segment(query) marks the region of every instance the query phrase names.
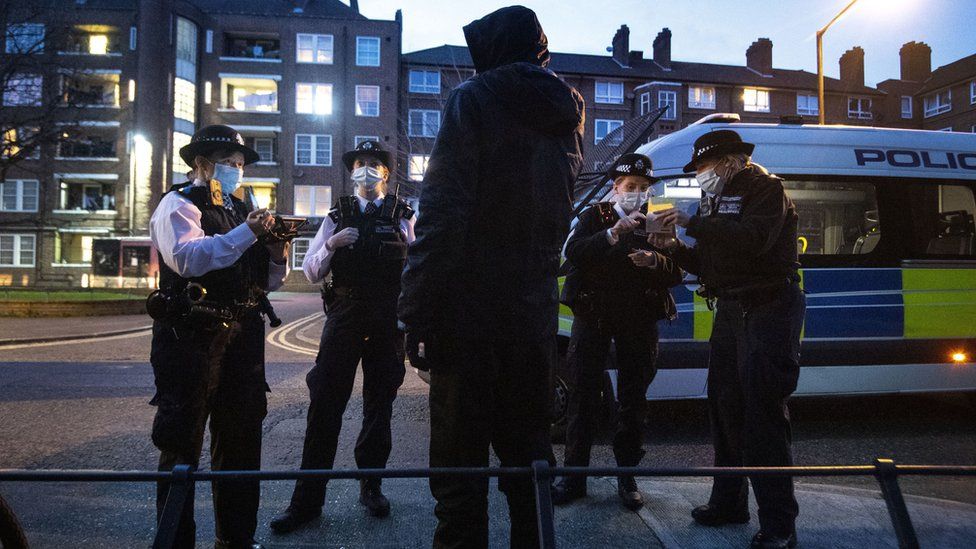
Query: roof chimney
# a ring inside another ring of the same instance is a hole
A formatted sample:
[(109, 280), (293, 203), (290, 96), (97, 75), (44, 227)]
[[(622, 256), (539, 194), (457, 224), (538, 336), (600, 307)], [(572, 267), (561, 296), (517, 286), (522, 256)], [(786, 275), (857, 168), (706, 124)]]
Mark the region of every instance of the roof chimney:
[(359, 4), (358, 0), (350, 0), (350, 7), (358, 13), (359, 13)]
[(629, 66), (629, 29), (627, 25), (621, 25), (621, 27), (617, 30), (612, 42), (612, 58), (620, 64), (625, 67)]
[(931, 74), (931, 48), (923, 42), (913, 42), (905, 43), (900, 49), (901, 71), (901, 80), (905, 80), (919, 82), (926, 80)]
[(770, 39), (766, 38), (760, 38), (752, 43), (746, 52), (746, 63), (747, 67), (763, 75), (772, 75), (772, 49), (773, 45)]
[(843, 84), (850, 86), (864, 86), (864, 51), (861, 47), (857, 46), (843, 53), (839, 61), (840, 69), (840, 79)]
[(667, 28), (663, 28), (656, 37), (653, 42), (653, 59), (657, 64), (666, 69), (670, 69), (671, 65), (671, 31)]

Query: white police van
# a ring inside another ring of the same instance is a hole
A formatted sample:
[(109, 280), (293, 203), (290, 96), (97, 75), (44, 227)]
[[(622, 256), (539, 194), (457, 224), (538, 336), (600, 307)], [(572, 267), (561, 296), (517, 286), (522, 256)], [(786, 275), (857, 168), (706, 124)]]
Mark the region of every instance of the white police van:
[[(661, 179), (654, 187), (654, 201), (692, 210), (701, 196), (694, 175), (682, 172), (691, 155), (693, 142), (706, 132), (730, 128), (755, 145), (753, 160), (781, 178), (799, 213), (798, 247), (803, 287), (807, 293), (807, 313), (802, 338), (801, 374), (796, 395), (813, 395), (976, 390), (976, 249), (974, 225), (976, 181), (976, 134), (860, 127), (739, 123), (737, 114), (717, 114), (637, 148), (652, 159), (655, 176)], [(646, 393), (649, 399), (705, 398), (707, 355), (713, 316), (690, 283), (673, 289), (680, 317), (671, 323), (662, 320), (658, 374)], [(561, 309), (560, 336), (566, 343), (572, 322), (571, 311)], [(616, 375), (611, 369), (607, 385), (615, 394)]]

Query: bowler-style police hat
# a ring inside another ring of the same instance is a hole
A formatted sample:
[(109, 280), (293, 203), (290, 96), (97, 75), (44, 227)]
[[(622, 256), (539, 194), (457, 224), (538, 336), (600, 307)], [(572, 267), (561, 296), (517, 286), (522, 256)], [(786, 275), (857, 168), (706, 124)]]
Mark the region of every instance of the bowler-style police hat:
[(649, 157), (638, 153), (629, 153), (620, 156), (608, 171), (608, 177), (615, 180), (617, 177), (630, 175), (643, 177), (653, 183), (653, 178), (652, 163)]
[(391, 163), (390, 160), (391, 157), (389, 152), (383, 149), (379, 142), (370, 140), (362, 142), (353, 150), (347, 152), (342, 155), (342, 161), (350, 172), (353, 170), (353, 165), (356, 158), (366, 156), (375, 158), (390, 170)]
[(720, 157), (731, 154), (740, 154), (751, 155), (754, 149), (754, 144), (744, 142), (736, 131), (729, 130), (715, 130), (702, 135), (694, 142), (692, 160), (683, 168), (686, 173), (694, 172), (696, 163), (704, 159)]
[(258, 153), (245, 145), (244, 139), (239, 132), (226, 125), (211, 125), (200, 129), (192, 137), (190, 143), (182, 147), (179, 152), (180, 156), (188, 166), (193, 166), (193, 161), (196, 156), (206, 156), (214, 151), (223, 150), (237, 151), (243, 153), (245, 165), (257, 162), (260, 158)]

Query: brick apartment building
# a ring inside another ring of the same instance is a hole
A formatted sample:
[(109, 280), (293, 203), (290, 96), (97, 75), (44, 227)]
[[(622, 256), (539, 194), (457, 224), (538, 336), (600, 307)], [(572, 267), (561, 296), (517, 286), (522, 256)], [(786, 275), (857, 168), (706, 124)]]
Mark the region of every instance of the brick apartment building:
[[(95, 239), (110, 237), (141, 237), (144, 242), (151, 210), (171, 184), (183, 181), (188, 168), (176, 154), (197, 127), (219, 122), (238, 128), (262, 159), (246, 170), (245, 180), (262, 204), (284, 212), (314, 216), (320, 220), (338, 196), (350, 190), (339, 156), (362, 140), (376, 138), (395, 151), (398, 146), (399, 61), (401, 53), (401, 20), (370, 20), (359, 13), (356, 0), (347, 5), (337, 0), (301, 0), (270, 2), (254, 0), (18, 0), (1, 23), (6, 30), (3, 54), (8, 57), (24, 44), (41, 43), (35, 55), (52, 60), (47, 72), (18, 75), (5, 90), (2, 109), (40, 110), (43, 97), (81, 97), (64, 111), (65, 130), (58, 142), (43, 145), (36, 155), (13, 166), (2, 183), (3, 202), (0, 211), (0, 285), (57, 287), (89, 285)], [(127, 277), (145, 274), (148, 248), (118, 258)], [(30, 128), (5, 127), (2, 134), (9, 141)], [(308, 240), (295, 245), (295, 262), (300, 265)]]

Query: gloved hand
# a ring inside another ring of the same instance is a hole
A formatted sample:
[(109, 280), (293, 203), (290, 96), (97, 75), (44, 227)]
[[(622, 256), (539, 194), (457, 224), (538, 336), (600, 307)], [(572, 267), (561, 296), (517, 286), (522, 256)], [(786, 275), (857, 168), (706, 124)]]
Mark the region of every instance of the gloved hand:
[(430, 364), (427, 359), (425, 346), (425, 336), (414, 331), (408, 331), (406, 338), (406, 353), (411, 365), (421, 371), (430, 371)]
[(327, 248), (331, 251), (353, 244), (357, 241), (359, 236), (358, 229), (351, 227), (347, 227), (329, 238), (326, 243)]

